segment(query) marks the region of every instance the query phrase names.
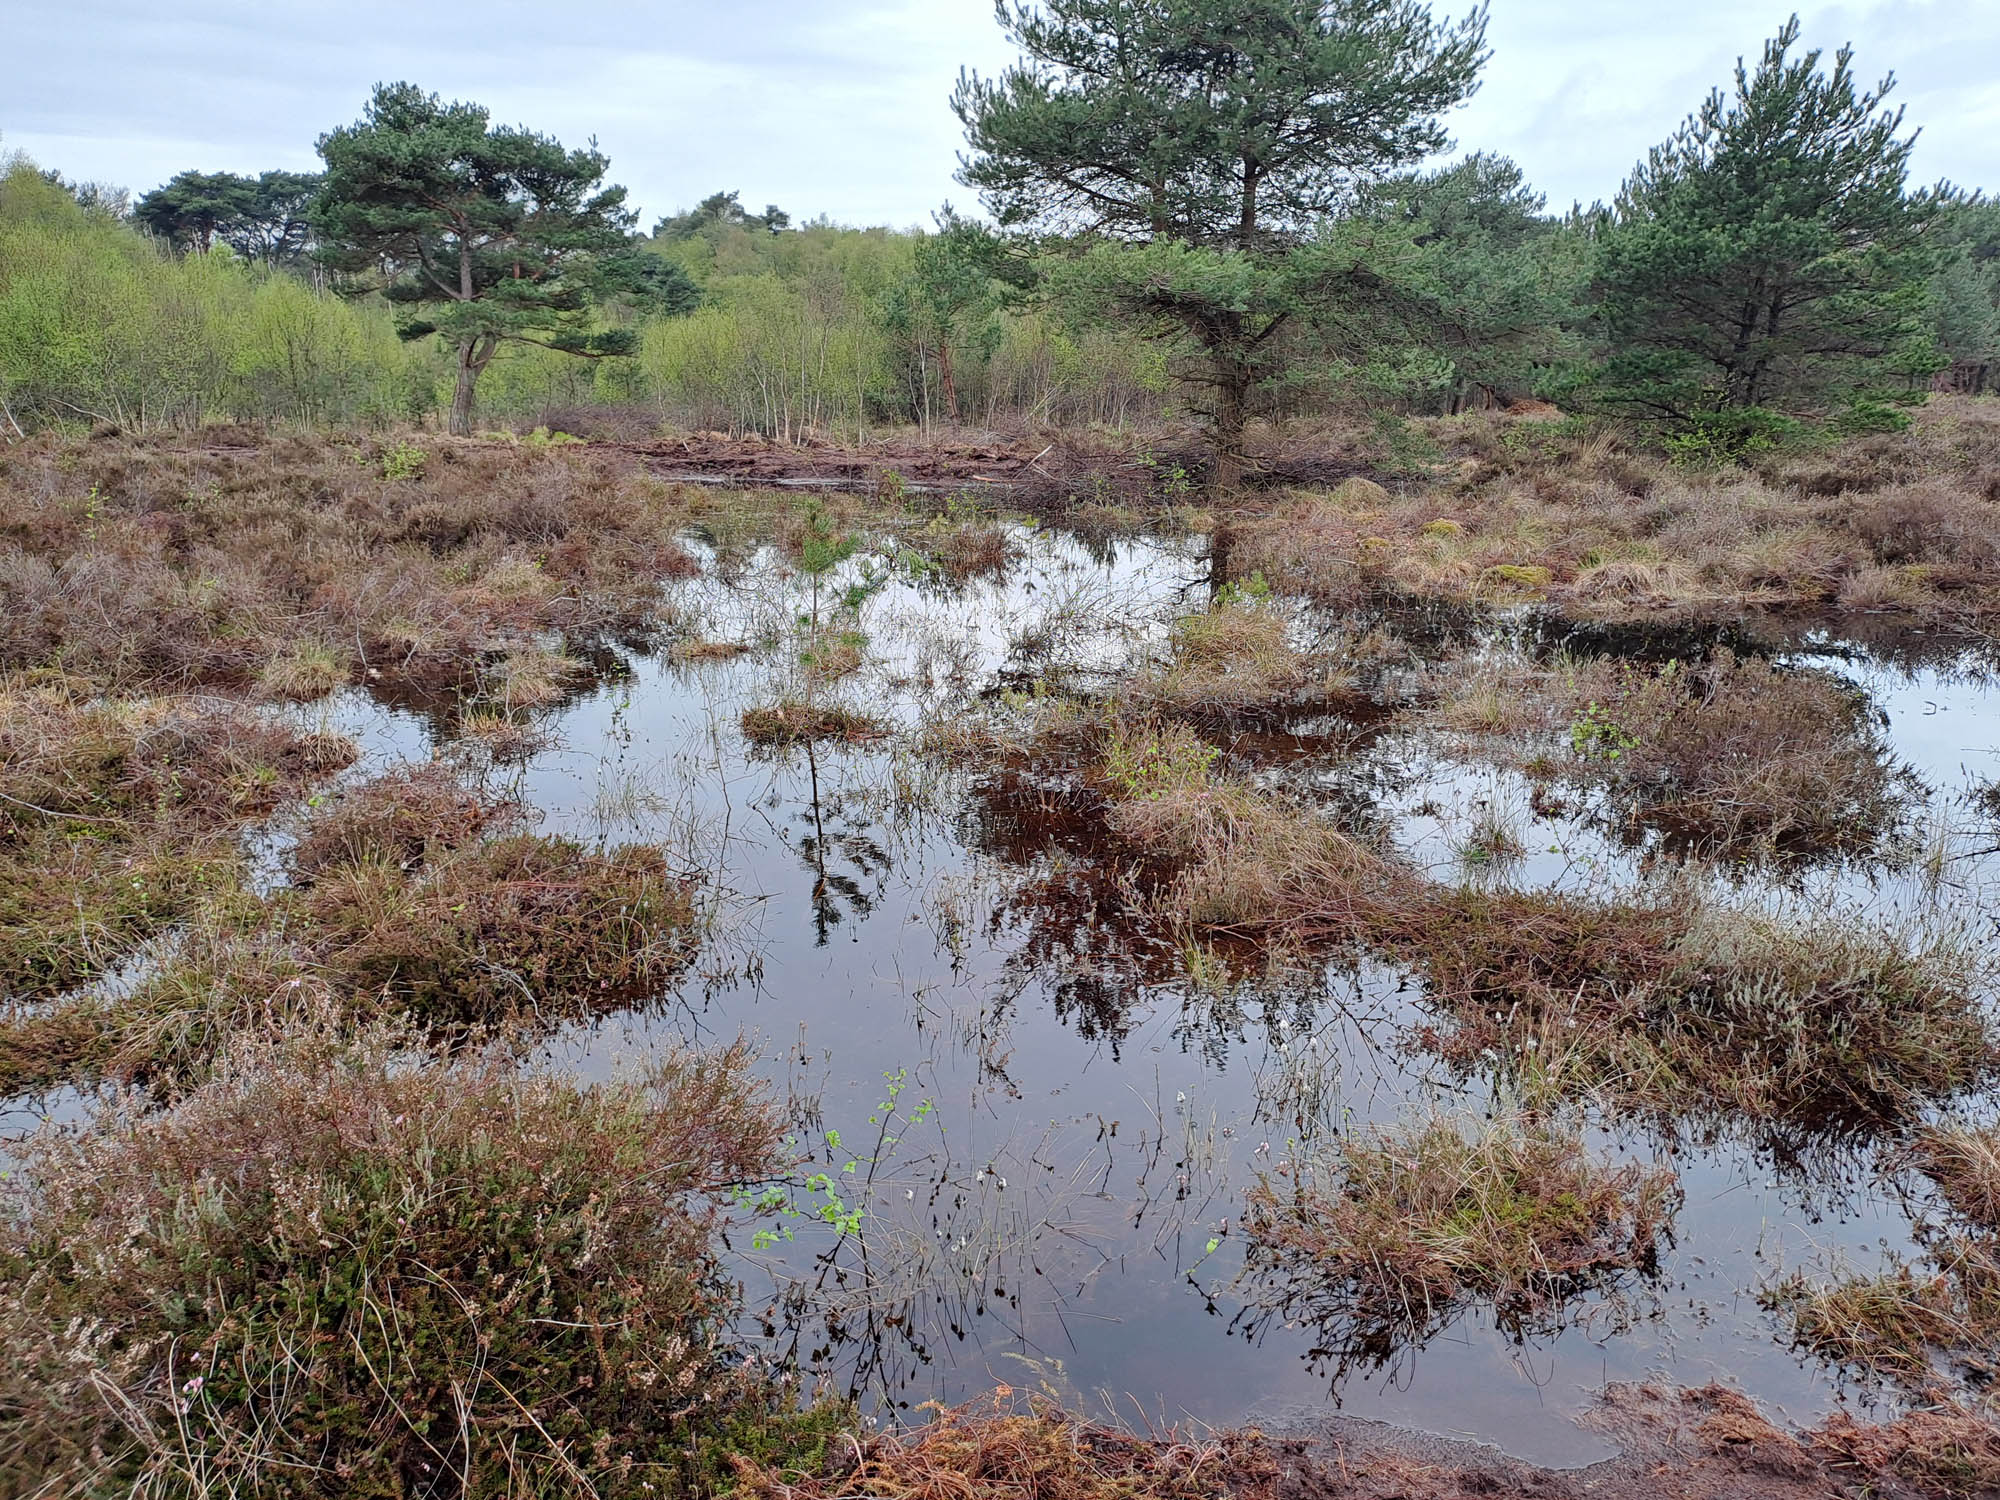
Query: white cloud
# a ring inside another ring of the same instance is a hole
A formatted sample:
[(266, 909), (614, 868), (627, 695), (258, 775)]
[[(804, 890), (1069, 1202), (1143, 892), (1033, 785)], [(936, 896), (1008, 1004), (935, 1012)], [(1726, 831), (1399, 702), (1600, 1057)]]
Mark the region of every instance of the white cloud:
[[(402, 77), (577, 143), (594, 134), (648, 219), (717, 189), (740, 189), (746, 201), (853, 222), (919, 223), (945, 198), (969, 199), (952, 178), (961, 136), (945, 100), (962, 64), (990, 71), (1008, 58), (987, 0), (657, 0), (551, 8), (528, 0), (370, 0), (286, 5), (234, 0), (9, 0), (7, 76), (0, 102), (4, 142), (72, 175), (147, 188), (185, 167), (246, 171), (312, 165), (315, 136), (357, 115), (373, 82)], [(1555, 206), (1612, 195), (1626, 172), (1784, 19), (1784, 0), (1767, 11), (1732, 0), (1496, 0), (1491, 29), (1495, 56), (1480, 94), (1449, 123), (1461, 147), (1512, 154)], [(1894, 69), (1911, 124), (1923, 126), (1916, 175), (1996, 186), (1991, 144), (2000, 121), (2000, 0), (1863, 0), (1804, 12), (1807, 41), (1829, 48), (1851, 38), (1866, 78)]]

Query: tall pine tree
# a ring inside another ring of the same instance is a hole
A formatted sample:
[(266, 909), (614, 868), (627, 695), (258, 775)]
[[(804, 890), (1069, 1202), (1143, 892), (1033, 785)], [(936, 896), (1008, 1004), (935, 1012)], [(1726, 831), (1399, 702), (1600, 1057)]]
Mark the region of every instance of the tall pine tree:
[(1355, 184), (1419, 160), (1445, 144), (1439, 114), (1470, 96), (1485, 57), (1483, 8), (1454, 24), (1438, 23), (1423, 0), (1052, 0), (1008, 5), (997, 12), (1023, 58), (994, 80), (964, 74), (952, 99), (972, 148), (960, 172), (1004, 225), (1086, 236), (1098, 243), (1075, 285), (1193, 346), (1188, 371), (1212, 426), (1212, 485), (1228, 489), (1242, 474), (1244, 432), (1254, 395), (1281, 369), (1282, 333), (1317, 304), (1374, 286), (1374, 277), (1346, 253), (1301, 257), (1321, 221), (1349, 201)]
[(1902, 112), (1885, 107), (1893, 77), (1868, 90), (1856, 83), (1850, 47), (1841, 49), (1825, 72), (1817, 49), (1792, 57), (1801, 29), (1796, 16), (1770, 41), (1754, 71), (1738, 61), (1733, 96), (1716, 90), (1670, 140), (1653, 150), (1626, 183), (1599, 243), (1600, 317), (1608, 352), (1598, 394), (1612, 405), (1677, 423), (1710, 428), (1737, 442), (1758, 430), (1762, 411), (1807, 417), (1880, 392), (1934, 363), (1926, 295), (1933, 257), (1925, 238), (1933, 200), (1905, 191), (1914, 134), (1902, 134)]
[(449, 430), (470, 433), (477, 380), (503, 343), (518, 341), (590, 359), (632, 353), (635, 340), (629, 329), (594, 329), (592, 312), (618, 294), (667, 311), (685, 310), (695, 299), (694, 287), (678, 268), (632, 243), (623, 187), (601, 185), (609, 161), (595, 149), (567, 150), (553, 139), (521, 128), (490, 126), (487, 109), (473, 103), (445, 103), (407, 83), (377, 86), (363, 120), (323, 135), (318, 146), (327, 171), (312, 215), (325, 260), (337, 269), (380, 283), (386, 297), (410, 311), (400, 330), (406, 338), (438, 333), (454, 348), (458, 367)]

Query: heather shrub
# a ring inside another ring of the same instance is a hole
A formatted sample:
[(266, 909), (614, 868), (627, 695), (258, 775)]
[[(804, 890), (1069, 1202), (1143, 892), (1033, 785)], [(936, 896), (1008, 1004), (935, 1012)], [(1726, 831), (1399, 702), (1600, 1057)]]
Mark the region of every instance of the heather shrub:
[(318, 1496), (597, 1494), (604, 1497), (673, 1494), (701, 1461), (705, 1434), (743, 1405), (770, 1401), (722, 1346), (729, 1296), (710, 1251), (719, 1194), (779, 1168), (779, 1127), (741, 1052), (667, 1055), (634, 1081), (583, 1086), (481, 1054), (415, 1067), (387, 1032), (344, 1043), (309, 1027), (284, 1042), (237, 1045), (208, 1084), (165, 1113), (119, 1097), (83, 1132), (47, 1130), (28, 1141), (0, 1238), (0, 1485), (8, 1493)]

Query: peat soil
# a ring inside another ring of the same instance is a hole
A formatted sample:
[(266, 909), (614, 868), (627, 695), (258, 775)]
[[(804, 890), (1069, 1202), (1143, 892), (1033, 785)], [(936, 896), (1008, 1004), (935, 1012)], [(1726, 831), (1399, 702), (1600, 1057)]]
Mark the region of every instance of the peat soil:
[[(642, 459), (648, 470), (663, 481), (757, 489), (797, 489), (880, 494), (947, 494), (969, 497), (999, 497), (1016, 506), (1041, 498), (1070, 502), (1076, 497), (1157, 499), (1164, 488), (1185, 493), (1203, 484), (1209, 460), (1202, 445), (1186, 437), (1170, 439), (1139, 455), (1128, 446), (1094, 447), (1069, 437), (990, 440), (895, 438), (847, 446), (814, 436), (787, 443), (717, 433), (696, 433), (683, 438), (611, 444)], [(1256, 488), (1327, 485), (1375, 470), (1364, 458), (1322, 450), (1270, 454), (1256, 464), (1251, 479)]]

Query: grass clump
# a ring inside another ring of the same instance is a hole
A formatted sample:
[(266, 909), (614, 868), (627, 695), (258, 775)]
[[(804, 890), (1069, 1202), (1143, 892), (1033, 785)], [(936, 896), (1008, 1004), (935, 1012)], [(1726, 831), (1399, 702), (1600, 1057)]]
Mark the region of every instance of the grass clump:
[(1777, 1284), (1762, 1294), (1765, 1306), (1787, 1318), (1795, 1345), (1840, 1365), (1925, 1387), (1936, 1378), (1931, 1352), (1965, 1347), (1974, 1340), (1989, 1343), (2000, 1327), (2000, 1263), (1971, 1245), (1961, 1245), (1949, 1264), (1921, 1268), (1900, 1264), (1884, 1275), (1817, 1282), (1800, 1273)]
[(739, 1462), (736, 1473), (743, 1493), (765, 1500), (828, 1500), (860, 1494), (887, 1500), (1022, 1500), (1210, 1500), (1218, 1494), (1262, 1494), (1278, 1480), (1278, 1462), (1253, 1434), (1201, 1442), (1141, 1438), (1082, 1420), (1041, 1396), (1016, 1397), (1004, 1388), (989, 1399), (953, 1408), (936, 1407), (929, 1423), (908, 1432), (885, 1431), (854, 1441), (852, 1462), (822, 1473), (780, 1473), (767, 1464)]
[(1463, 735), (1512, 737), (1523, 757), (1573, 783), (1604, 788), (1608, 809), (1627, 830), (1657, 830), (1686, 851), (1710, 857), (1855, 851), (1875, 846), (1904, 809), (1912, 778), (1893, 763), (1879, 722), (1863, 694), (1828, 673), (1787, 667), (1722, 651), (1706, 662), (1671, 662), (1659, 667), (1605, 660), (1540, 667), (1525, 661), (1480, 660), (1453, 674), (1432, 716), (1440, 725)]
[(466, 846), (496, 826), (509, 826), (519, 811), (510, 804), (490, 802), (473, 793), (441, 765), (433, 763), (399, 769), (344, 790), (312, 816), (289, 854), (288, 865), (295, 882), (307, 886), (326, 872), (381, 864), (406, 872)]
[(992, 522), (978, 519), (952, 519), (940, 515), (907, 540), (925, 570), (953, 584), (1004, 574), (1016, 554), (1005, 528)]
[(1228, 585), (1210, 609), (1175, 620), (1169, 637), (1170, 655), (1163, 669), (1131, 689), (1137, 696), (1155, 702), (1164, 710), (1183, 713), (1226, 715), (1261, 708), (1283, 707), (1297, 699), (1314, 679), (1310, 661), (1291, 643), (1289, 617), (1272, 603), (1260, 576), (1250, 586)]
[(1604, 718), (1632, 741), (1613, 762), (1585, 745), (1578, 758), (1609, 777), (1638, 820), (1719, 850), (1758, 842), (1775, 847), (1858, 849), (1873, 844), (1896, 814), (1898, 782), (1878, 723), (1862, 694), (1824, 673), (1791, 670), (1724, 651), (1700, 667), (1656, 669), (1619, 668), (1617, 685), (1602, 696)]
[(2000, 1126), (1959, 1123), (1930, 1125), (1918, 1132), (1909, 1151), (1913, 1162), (1932, 1182), (1955, 1215), (1984, 1231), (2000, 1232)]
[(2000, 1347), (2000, 1131), (1989, 1125), (1945, 1121), (1917, 1130), (1902, 1158), (1935, 1185), (1939, 1202), (1919, 1209), (1916, 1230), (1923, 1252), (1911, 1260), (1896, 1256), (1881, 1274), (1817, 1276), (1797, 1272), (1766, 1288), (1764, 1304), (1788, 1321), (1795, 1344), (1833, 1362), (1892, 1380), (1928, 1399), (1947, 1395), (1946, 1371), (1953, 1367), (1982, 1386), (1992, 1378), (1994, 1350)]
[[(674, 539), (690, 514), (681, 497), (616, 454), (587, 447), (529, 449), (427, 439), (421, 468), (387, 473), (372, 448), (333, 437), (296, 435), (222, 447), (196, 436), (183, 440), (54, 441), (13, 449), (0, 463), (0, 592), (10, 604), (0, 623), (0, 667), (37, 667), (60, 661), (121, 692), (248, 688), (276, 698), (313, 698), (347, 681), (421, 690), (472, 685), (484, 664), (558, 640), (584, 658), (594, 645), (653, 628), (667, 611), (672, 583), (698, 569)], [(517, 705), (530, 684), (524, 670), (512, 686)]]
[(1414, 1128), (1349, 1137), (1334, 1160), (1302, 1164), (1283, 1186), (1264, 1178), (1247, 1196), (1246, 1225), (1258, 1250), (1252, 1267), (1276, 1271), (1310, 1303), (1337, 1302), (1356, 1322), (1428, 1330), (1471, 1298), (1489, 1299), (1504, 1322), (1519, 1330), (1578, 1292), (1651, 1267), (1680, 1199), (1677, 1179), (1668, 1169), (1601, 1164), (1587, 1154), (1579, 1132), (1523, 1115), (1503, 1115), (1475, 1131), (1441, 1118)]
[(1532, 892), (1455, 890), (1408, 905), (1378, 941), (1424, 977), (1429, 998), (1451, 1023), (1429, 1043), (1470, 1068), (1488, 1053), (1564, 1069), (1645, 1113), (1711, 1119), (1721, 1114), (1773, 1128), (1836, 1133), (1907, 1123), (1929, 1103), (1974, 1089), (2000, 1069), (2000, 1037), (1984, 1005), (1986, 966), (1963, 935), (1823, 920), (1798, 922), (1709, 908), (1688, 896), (1644, 904)]
[(1145, 721), (1114, 726), (1103, 748), (1099, 778), (1110, 798), (1106, 816), (1111, 833), (1155, 867), (1148, 901), (1152, 910), (1178, 924), (1276, 936), (1303, 910), (1325, 911), (1331, 903), (1376, 901), (1394, 880), (1390, 867), (1371, 848), (1326, 821), (1216, 769), (1220, 753), (1182, 722)]
[(666, 1056), (635, 1081), (585, 1087), (478, 1053), (428, 1067), (409, 1067), (389, 1032), (343, 1042), (316, 1028), (281, 1042), (235, 1046), (211, 1082), (164, 1113), (117, 1100), (81, 1134), (48, 1130), (28, 1141), (0, 1240), (0, 1488), (19, 1493), (245, 1493), (306, 1496), (592, 1493), (607, 1497), (683, 1493), (711, 1424), (761, 1394), (721, 1345), (730, 1296), (710, 1250), (719, 1194), (780, 1167), (780, 1127), (741, 1053)]
[[(1729, 466), (1698, 473), (1635, 447), (1628, 432), (1516, 421), (1504, 414), (1471, 414), (1428, 422), (1426, 432), (1446, 458), (1435, 482), (1400, 496), (1354, 486), (1292, 499), (1236, 524), (1227, 568), (1234, 578), (1260, 571), (1280, 590), (1346, 605), (1382, 589), (1457, 602), (1542, 596), (1574, 613), (1627, 616), (1727, 602), (1749, 606), (1823, 605), (1877, 609), (1883, 602), (1937, 621), (1966, 621), (1991, 608), (2000, 542), (2000, 493), (1986, 483), (1997, 444), (1988, 402), (1943, 397), (1926, 404), (1907, 433), (1858, 436), (1803, 463), (1770, 455), (1753, 470)], [(1890, 602), (1871, 572), (1885, 566), (1905, 568)]]
[(859, 743), (886, 738), (889, 729), (876, 717), (840, 704), (807, 701), (803, 698), (785, 697), (772, 704), (755, 706), (742, 712), (739, 725), (745, 738), (755, 744), (778, 745), (824, 741)]
[(317, 968), (344, 988), (431, 1024), (482, 1026), (516, 1015), (560, 1018), (588, 1014), (643, 997), (664, 985), (685, 961), (695, 914), (688, 884), (673, 873), (660, 849), (632, 844), (601, 855), (567, 839), (520, 834), (476, 844), (413, 872), (370, 859), (322, 872), (303, 901)]
[(82, 1076), (158, 1084), (171, 1093), (201, 1079), (231, 1035), (274, 1035), (316, 1009), (359, 1025), (394, 1017), (444, 1041), (595, 1015), (654, 995), (680, 972), (697, 939), (692, 889), (655, 846), (633, 844), (598, 853), (566, 839), (521, 834), (515, 807), (474, 797), (436, 764), (400, 771), (347, 790), (309, 819), (288, 860), (294, 883), (260, 899), (236, 886), (202, 895), (173, 944), (127, 993), (81, 993), (0, 1019), (0, 1084), (20, 1090)]
[(212, 699), (113, 700), (99, 698), (75, 679), (43, 677), (0, 680), (0, 993), (21, 999), (85, 982), (238, 880), (243, 863), (239, 831), (353, 760), (355, 747), (337, 736), (305, 732)]
[(2000, 1039), (1983, 1003), (1983, 963), (1957, 933), (1930, 934), (1835, 921), (1801, 924), (1744, 915), (1711, 913), (1694, 921), (1674, 949), (1674, 966), (1635, 1016), (1640, 1039), (1631, 1049), (1630, 1066), (1651, 1093), (1711, 1098), (1752, 1117), (1859, 1129), (1908, 1121), (1928, 1101), (1951, 1097), (1990, 1079), (2000, 1058)]

